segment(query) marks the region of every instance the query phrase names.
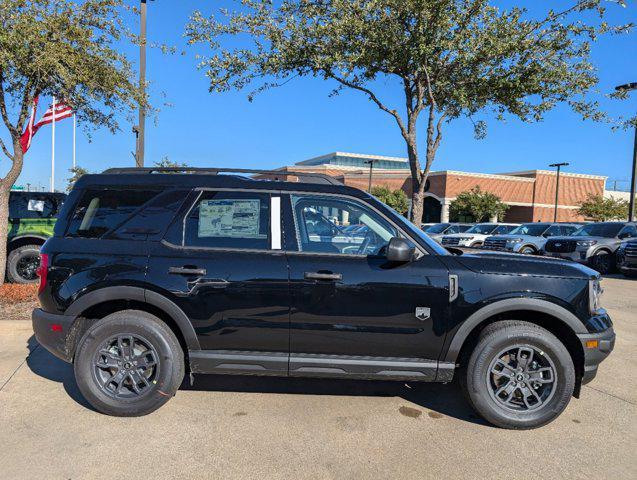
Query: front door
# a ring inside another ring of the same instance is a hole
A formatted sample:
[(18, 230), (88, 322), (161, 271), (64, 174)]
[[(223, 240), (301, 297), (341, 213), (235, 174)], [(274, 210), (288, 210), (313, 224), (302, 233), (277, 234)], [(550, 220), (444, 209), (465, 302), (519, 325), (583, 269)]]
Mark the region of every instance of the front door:
[(287, 199), (287, 225), (295, 225), (286, 229), (286, 242), (291, 284), (290, 375), (344, 375), (367, 378), (409, 378), (431, 380), (435, 377), (438, 357), (443, 344), (448, 306), (448, 271), (435, 256), (420, 252), (413, 262), (397, 265), (389, 263), (383, 254), (387, 244), (393, 236), (406, 236), (383, 215), (360, 201), (346, 197), (319, 195), (292, 195)]
[(190, 352), (191, 363), (195, 372), (214, 373), (232, 373), (287, 374), (289, 343), (289, 296), (287, 262), (281, 247), (280, 232), (280, 197), (275, 194), (256, 192), (217, 191), (203, 190), (196, 195), (191, 209), (171, 226), (164, 241), (153, 248), (147, 276), (163, 288), (190, 319), (198, 337), (203, 352)]

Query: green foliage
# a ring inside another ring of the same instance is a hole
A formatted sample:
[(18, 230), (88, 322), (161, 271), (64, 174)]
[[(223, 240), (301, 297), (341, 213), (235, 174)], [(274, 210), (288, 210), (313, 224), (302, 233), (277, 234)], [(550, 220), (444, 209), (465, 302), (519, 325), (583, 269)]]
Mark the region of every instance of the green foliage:
[[(333, 81), (336, 85), (335, 94), (345, 88), (360, 91), (379, 108), (393, 117), (406, 143), (411, 170), (413, 194), (412, 222), (420, 223), (425, 182), (441, 141), (444, 123), (459, 117), (469, 117), (474, 122), (476, 137), (483, 138), (487, 132), (484, 120), (473, 120), (476, 115), (493, 112), (499, 120), (511, 115), (527, 122), (542, 120), (544, 114), (561, 102), (566, 102), (584, 118), (602, 120), (606, 117), (587, 96), (598, 82), (596, 70), (590, 61), (590, 45), (600, 34), (627, 32), (632, 25), (611, 26), (604, 21), (606, 1), (598, 0), (571, 0), (563, 10), (547, 10), (544, 15), (530, 15), (524, 8), (493, 6), (488, 0), (299, 0), (242, 0), (240, 11), (223, 10), (217, 15), (206, 16), (200, 12), (194, 13), (185, 32), (190, 44), (204, 43), (210, 47), (211, 55), (198, 57), (209, 80), (211, 93), (250, 87), (249, 99), (259, 92), (284, 84), (296, 77), (311, 76)], [(423, 163), (420, 157), (417, 138), (419, 114), (426, 114), (426, 140)], [(395, 86), (396, 106), (392, 106), (379, 96), (378, 85)]]
[(73, 175), (67, 179), (67, 189), (66, 187), (67, 192), (70, 192), (77, 181), (81, 177), (86, 174), (91, 173), (86, 169), (77, 165), (76, 167), (70, 168), (68, 172)]
[(386, 186), (373, 186), (370, 193), (387, 205), (395, 210), (399, 213), (404, 216), (407, 214), (409, 207), (408, 197), (402, 189), (392, 190)]
[(606, 198), (601, 195), (593, 195), (589, 194), (587, 200), (581, 203), (577, 212), (588, 220), (598, 221), (621, 220), (628, 218), (628, 202), (622, 199)]
[(172, 161), (166, 156), (164, 156), (159, 162), (155, 162), (154, 165), (159, 168), (188, 168), (188, 165), (184, 163), (180, 163), (178, 162)]
[(496, 216), (501, 220), (509, 207), (509, 206), (501, 202), (500, 198), (496, 195), (489, 192), (483, 192), (478, 185), (470, 190), (461, 193), (450, 203), (450, 216), (453, 218), (470, 215), (478, 222), (488, 221), (492, 217)]

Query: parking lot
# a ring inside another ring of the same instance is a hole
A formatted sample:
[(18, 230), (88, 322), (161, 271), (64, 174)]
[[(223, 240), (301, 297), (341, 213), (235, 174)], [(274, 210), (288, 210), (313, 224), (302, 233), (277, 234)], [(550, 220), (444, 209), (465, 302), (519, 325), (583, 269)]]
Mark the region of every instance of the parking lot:
[(582, 399), (574, 400), (554, 423), (535, 431), (508, 431), (490, 427), (472, 413), (455, 385), (430, 385), (245, 377), (197, 377), (194, 386), (184, 385), (175, 398), (157, 412), (143, 418), (117, 418), (104, 416), (90, 409), (77, 390), (71, 367), (37, 346), (28, 320), (0, 321), (0, 462), (3, 478), (45, 478), (58, 479), (97, 478), (417, 478), (637, 478), (637, 376), (636, 282), (616, 276), (605, 279), (605, 304), (614, 319), (618, 338), (614, 354), (601, 365), (597, 379), (582, 390)]

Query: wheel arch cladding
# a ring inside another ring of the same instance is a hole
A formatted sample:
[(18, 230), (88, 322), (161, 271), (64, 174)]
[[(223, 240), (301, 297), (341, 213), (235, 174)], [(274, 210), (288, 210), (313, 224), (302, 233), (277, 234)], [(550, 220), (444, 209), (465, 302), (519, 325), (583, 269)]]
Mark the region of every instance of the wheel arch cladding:
[(557, 337), (567, 348), (575, 366), (577, 382), (574, 395), (578, 398), (581, 381), (584, 371), (584, 354), (582, 346), (576, 334), (587, 333), (585, 326), (576, 316), (562, 307), (543, 300), (531, 299), (509, 299), (493, 303), (484, 307), (473, 314), (462, 324), (454, 336), (443, 360), (447, 362), (462, 363), (470, 353), (475, 345), (481, 332), (486, 326), (498, 321), (507, 320), (523, 320), (537, 325), (547, 330)]
[(42, 246), (46, 241), (48, 237), (41, 236), (37, 235), (22, 235), (11, 238), (8, 242), (8, 251), (14, 250), (23, 246), (32, 245)]
[(112, 313), (123, 310), (131, 309), (144, 311), (157, 317), (169, 326), (177, 337), (185, 353), (189, 350), (200, 350), (200, 345), (193, 326), (182, 310), (170, 300), (161, 294), (138, 287), (126, 286), (118, 286), (114, 287), (107, 287), (90, 292), (79, 298), (66, 310), (65, 315), (76, 316), (78, 325), (74, 330), (76, 332), (72, 341), (77, 342), (91, 323), (90, 320), (100, 319)]

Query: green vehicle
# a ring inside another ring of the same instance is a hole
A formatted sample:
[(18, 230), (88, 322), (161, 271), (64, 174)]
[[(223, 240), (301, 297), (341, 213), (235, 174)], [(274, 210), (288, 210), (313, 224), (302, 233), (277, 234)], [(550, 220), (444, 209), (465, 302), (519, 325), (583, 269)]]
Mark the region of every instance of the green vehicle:
[(37, 276), (36, 272), (39, 265), (39, 251), (46, 239), (53, 235), (53, 229), (59, 212), (66, 197), (64, 193), (34, 192), (25, 192), (11, 191), (9, 201), (9, 227), (7, 251), (7, 261), (6, 276), (8, 281), (16, 283), (37, 283)]

